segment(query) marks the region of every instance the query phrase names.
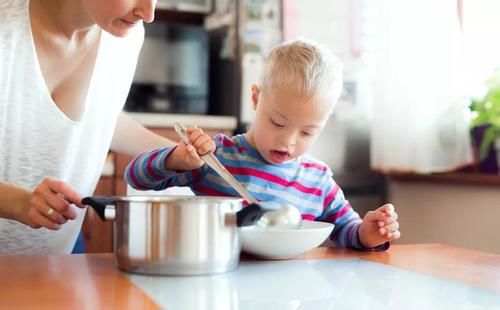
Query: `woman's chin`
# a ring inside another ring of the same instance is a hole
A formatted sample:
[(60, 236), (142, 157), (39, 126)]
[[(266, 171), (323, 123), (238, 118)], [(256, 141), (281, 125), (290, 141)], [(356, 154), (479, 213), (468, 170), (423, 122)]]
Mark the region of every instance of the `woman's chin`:
[(117, 22), (119, 23), (114, 23), (108, 27), (103, 27), (103, 30), (116, 37), (125, 37), (131, 32), (133, 28), (137, 26), (137, 24), (129, 24), (122, 22)]
[(127, 36), (130, 32), (130, 30), (119, 29), (113, 28), (114, 29), (107, 30), (105, 31), (112, 35), (116, 37), (118, 37), (122, 38)]

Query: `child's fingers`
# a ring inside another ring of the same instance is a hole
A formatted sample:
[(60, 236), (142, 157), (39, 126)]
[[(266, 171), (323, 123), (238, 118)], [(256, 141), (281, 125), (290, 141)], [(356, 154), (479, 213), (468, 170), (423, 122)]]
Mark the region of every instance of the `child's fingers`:
[(365, 216), (365, 220), (373, 222), (378, 222), (379, 226), (381, 227), (385, 225), (385, 220), (386, 222), (387, 217), (386, 213), (382, 212), (380, 208), (379, 208), (374, 211), (371, 211), (367, 212)]
[(395, 222), (397, 222), (398, 217), (397, 213), (394, 213), (392, 217), (391, 215), (390, 217), (385, 214), (381, 217), (383, 217), (383, 219), (378, 221), (377, 224), (380, 228)]
[(203, 155), (214, 151), (216, 147), (215, 143), (212, 139), (208, 137), (208, 139), (204, 139), (204, 141), (203, 141), (198, 149), (198, 152)]
[(204, 131), (200, 128), (196, 128), (197, 127), (193, 128), (189, 128), (192, 130), (188, 130), (189, 140), (190, 142), (194, 144), (200, 136), (205, 135)]
[(384, 221), (385, 225), (390, 224), (397, 221), (398, 219), (398, 214), (395, 212), (394, 212), (390, 215), (385, 214), (387, 215), (385, 215), (386, 217)]
[(396, 231), (391, 233), (389, 233), (387, 235), (388, 241), (395, 240), (400, 238), (401, 234), (399, 230)]
[(395, 209), (393, 205), (389, 203), (387, 204), (385, 204), (376, 210), (379, 210), (388, 214), (391, 214), (395, 212)]
[(202, 134), (196, 138), (196, 141), (192, 142), (196, 149), (199, 154), (203, 155), (214, 151), (216, 147), (216, 145), (212, 138), (206, 134)]
[(202, 134), (204, 135), (201, 135), (194, 141), (192, 143), (200, 153), (201, 150), (207, 151), (206, 150), (205, 148), (210, 147), (211, 143), (213, 142), (214, 147), (215, 145), (215, 143), (212, 138), (211, 138), (206, 134)]
[(394, 222), (398, 220), (398, 215), (394, 210), (394, 206), (391, 204), (386, 204), (382, 206), (375, 210), (375, 212), (379, 212), (378, 221), (378, 226), (381, 227)]
[(381, 227), (385, 225), (384, 223), (385, 219), (384, 213), (376, 210), (374, 211), (368, 211), (365, 216), (363, 220), (364, 221), (369, 222), (373, 222), (377, 223), (378, 226)]
[(399, 227), (399, 223), (397, 221), (379, 228), (379, 233), (382, 235), (387, 235), (394, 232), (398, 231)]

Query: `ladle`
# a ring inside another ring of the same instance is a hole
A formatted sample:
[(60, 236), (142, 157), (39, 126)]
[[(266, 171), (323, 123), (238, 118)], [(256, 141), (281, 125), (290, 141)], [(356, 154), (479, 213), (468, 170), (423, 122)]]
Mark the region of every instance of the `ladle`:
[[(291, 229), (300, 228), (302, 225), (302, 218), (299, 210), (293, 206), (287, 205), (283, 205), (277, 210), (271, 210), (262, 208), (259, 203), (236, 179), (215, 156), (213, 153), (208, 153), (200, 156), (200, 158), (210, 167), (214, 170), (249, 203), (259, 207), (263, 213), (256, 225), (259, 227), (269, 229), (275, 229), (286, 228)], [(187, 134), (187, 130), (185, 126), (179, 123), (175, 123), (174, 128), (179, 137), (185, 144), (189, 144), (189, 140)]]

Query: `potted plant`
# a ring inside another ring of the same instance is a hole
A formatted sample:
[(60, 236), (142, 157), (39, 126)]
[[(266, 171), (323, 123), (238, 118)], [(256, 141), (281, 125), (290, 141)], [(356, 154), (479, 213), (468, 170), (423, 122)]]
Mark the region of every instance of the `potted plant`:
[(471, 124), (473, 132), (473, 137), (474, 145), (478, 148), (480, 165), (480, 171), (498, 173), (500, 164), (500, 70), (496, 70), (494, 74), (486, 82), (488, 89), (486, 94), (481, 98), (475, 98), (471, 100), (470, 108), (472, 113)]

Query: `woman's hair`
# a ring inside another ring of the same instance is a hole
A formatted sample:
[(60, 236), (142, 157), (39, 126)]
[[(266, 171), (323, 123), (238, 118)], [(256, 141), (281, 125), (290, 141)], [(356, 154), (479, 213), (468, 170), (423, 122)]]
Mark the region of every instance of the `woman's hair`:
[(295, 89), (299, 95), (304, 95), (317, 96), (326, 100), (332, 105), (332, 110), (339, 97), (342, 89), (343, 78), (342, 77), (342, 64), (338, 58), (329, 50), (325, 47), (313, 41), (301, 39), (294, 39), (296, 40), (287, 41), (272, 49), (266, 60), (260, 82), (260, 87), (263, 94), (271, 94), (274, 89)]

